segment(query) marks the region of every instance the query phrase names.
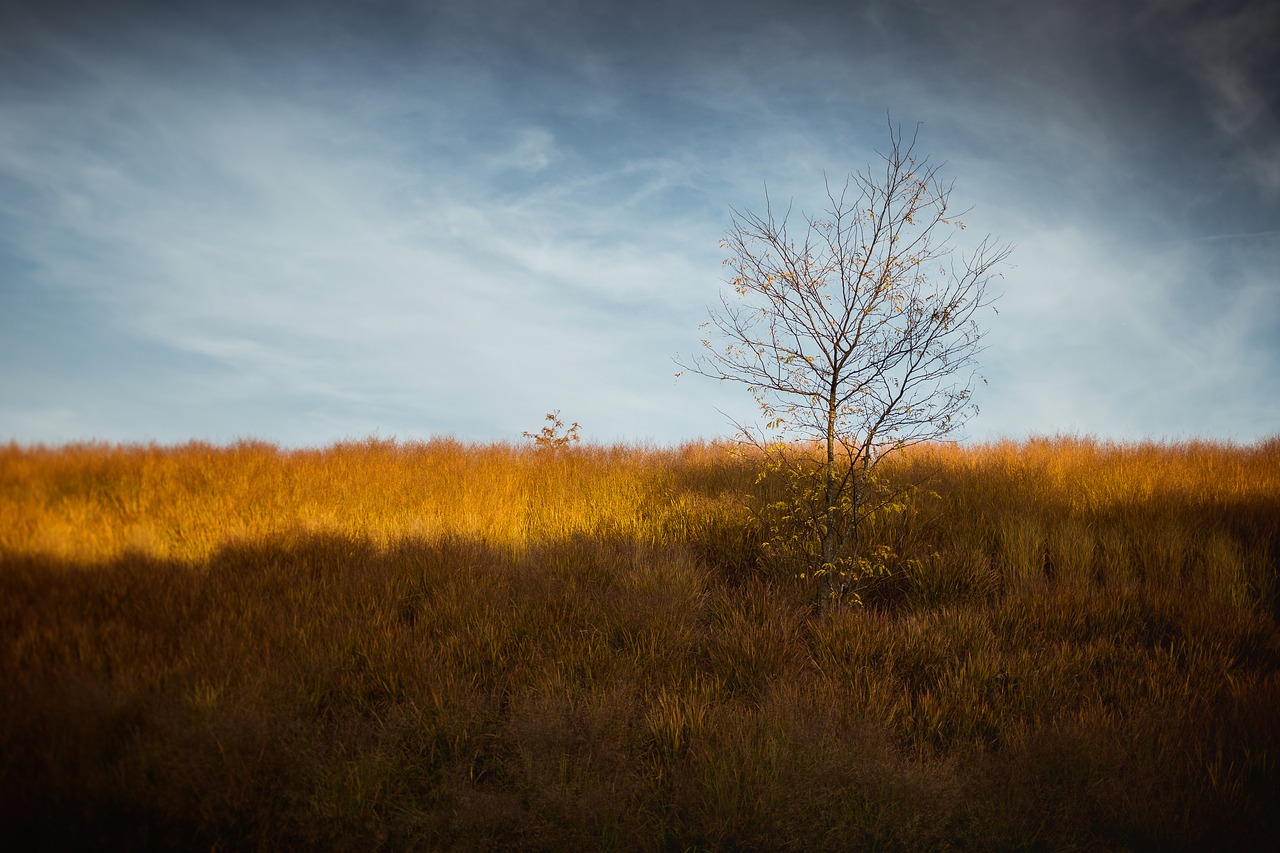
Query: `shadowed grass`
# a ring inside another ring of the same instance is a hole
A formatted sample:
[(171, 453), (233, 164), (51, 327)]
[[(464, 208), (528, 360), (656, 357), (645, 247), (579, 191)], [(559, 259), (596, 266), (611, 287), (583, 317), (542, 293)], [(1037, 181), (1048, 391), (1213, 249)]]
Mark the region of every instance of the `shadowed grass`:
[(758, 541), (743, 503), (756, 479), (750, 463), (713, 446), (575, 449), (552, 453), (500, 445), (350, 443), (319, 451), (286, 452), (267, 446), (0, 448), (0, 669), (7, 691), (0, 713), (3, 827), (53, 847), (429, 849), (1267, 849), (1275, 837), (1280, 727), (1280, 632), (1277, 628), (1277, 571), (1280, 564), (1280, 445), (1108, 445), (1074, 438), (966, 448), (925, 447), (895, 462), (893, 476), (926, 486), (909, 510), (871, 531), (902, 558), (895, 573), (863, 592), (866, 608), (816, 615), (802, 581), (756, 572)]

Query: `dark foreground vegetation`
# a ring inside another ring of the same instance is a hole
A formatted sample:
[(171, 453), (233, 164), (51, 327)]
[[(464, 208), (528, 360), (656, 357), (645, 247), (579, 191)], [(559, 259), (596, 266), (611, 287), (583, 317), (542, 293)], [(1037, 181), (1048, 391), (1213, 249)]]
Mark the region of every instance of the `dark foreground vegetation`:
[(753, 463), (713, 447), (557, 450), (370, 441), (296, 453), (250, 442), (228, 448), (0, 447), (0, 836), (35, 838), (41, 848), (324, 849), (508, 849), (1084, 850), (1275, 849), (1280, 797), (1280, 440), (1249, 447), (1198, 444), (1122, 446), (1061, 439), (960, 449), (920, 448), (893, 464), (891, 476), (927, 487), (871, 532), (888, 549), (888, 574), (862, 586), (862, 606), (818, 614), (806, 582), (760, 568), (760, 537), (740, 499), (756, 487)]

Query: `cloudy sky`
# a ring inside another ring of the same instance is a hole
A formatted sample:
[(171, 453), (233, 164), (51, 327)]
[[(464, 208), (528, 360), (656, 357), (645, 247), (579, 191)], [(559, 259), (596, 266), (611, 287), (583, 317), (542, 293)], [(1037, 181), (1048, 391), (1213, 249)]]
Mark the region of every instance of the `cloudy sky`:
[(229, 440), (252, 436), (296, 447), (370, 435), (515, 440), (557, 407), (594, 441), (676, 441), (724, 434), (751, 409), (745, 390), (675, 373), (672, 357), (695, 350), (705, 310), (724, 283), (719, 245), (732, 207), (761, 209), (765, 191), (816, 212), (825, 175), (863, 169), (886, 142), (886, 113), (909, 128), (921, 122), (919, 150), (945, 165), (972, 234), (992, 233), (1015, 247), (981, 361), (987, 380), (968, 439), (1069, 432), (1121, 439), (1200, 436), (1248, 441), (1280, 432), (1280, 5), (1268, 2), (933, 0), (850, 2), (515, 0), (266, 3), (10, 2), (0, 5), (0, 442)]

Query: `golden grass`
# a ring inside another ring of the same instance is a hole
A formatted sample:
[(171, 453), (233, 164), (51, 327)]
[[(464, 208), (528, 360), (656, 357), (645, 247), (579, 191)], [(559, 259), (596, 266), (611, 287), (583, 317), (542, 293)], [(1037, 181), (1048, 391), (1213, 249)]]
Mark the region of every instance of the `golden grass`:
[(1206, 443), (1123, 445), (1060, 437), (973, 447), (924, 446), (893, 462), (891, 476), (927, 486), (907, 511), (871, 531), (900, 556), (896, 571), (862, 591), (867, 607), (817, 615), (801, 582), (757, 570), (759, 539), (743, 502), (755, 486), (753, 462), (717, 447), (563, 449), (368, 440), (291, 453), (262, 444), (0, 449), (0, 752), (4, 757), (3, 826), (56, 847), (448, 848), (1151, 849), (1267, 849), (1276, 837), (1280, 746), (1280, 439), (1248, 447)]

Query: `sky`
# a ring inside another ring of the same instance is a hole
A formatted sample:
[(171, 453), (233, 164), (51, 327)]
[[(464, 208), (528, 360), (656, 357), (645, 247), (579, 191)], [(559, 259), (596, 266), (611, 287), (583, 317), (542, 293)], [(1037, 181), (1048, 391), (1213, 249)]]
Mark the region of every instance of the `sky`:
[(297, 448), (371, 436), (517, 442), (555, 408), (591, 441), (668, 444), (727, 435), (753, 412), (746, 389), (678, 372), (674, 358), (696, 352), (707, 307), (725, 286), (720, 245), (733, 209), (762, 210), (765, 195), (820, 213), (824, 180), (866, 168), (886, 145), (888, 120), (919, 132), (918, 150), (944, 169), (973, 239), (988, 233), (1014, 247), (987, 325), (977, 414), (957, 437), (974, 441), (1067, 433), (1119, 440), (1207, 438), (1248, 443), (1280, 432), (1280, 35), (1280, 5), (1272, 2), (932, 0), (850, 2), (503, 0), (464, 2), (9, 2), (0, 3), (0, 443), (233, 441), (251, 437)]

